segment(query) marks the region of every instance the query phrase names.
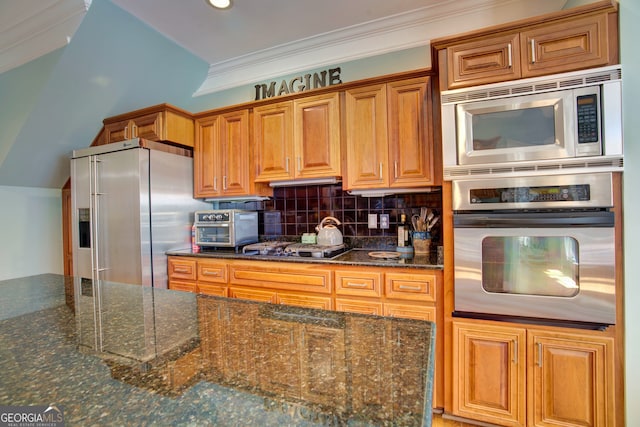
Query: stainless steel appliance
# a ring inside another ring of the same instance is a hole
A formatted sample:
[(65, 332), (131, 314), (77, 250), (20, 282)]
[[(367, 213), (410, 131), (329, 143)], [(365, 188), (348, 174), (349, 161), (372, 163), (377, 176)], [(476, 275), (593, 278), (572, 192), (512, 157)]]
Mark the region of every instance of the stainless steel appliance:
[(283, 256), (301, 257), (332, 258), (348, 250), (344, 244), (332, 245), (325, 245), (302, 243), (287, 242), (281, 241), (265, 241), (248, 245), (243, 248), (243, 254), (248, 255)]
[(454, 230), (454, 275), (455, 315), (485, 318), (505, 317), (543, 319), (547, 321), (580, 322), (602, 325), (615, 324), (616, 313), (615, 296), (615, 253), (613, 201), (611, 173), (554, 176), (550, 177), (526, 177), (507, 180), (490, 179), (453, 182)]
[(258, 241), (258, 216), (256, 211), (252, 211), (235, 209), (228, 209), (226, 210), (217, 210), (199, 211), (195, 213), (196, 245), (204, 247), (231, 247), (236, 248), (240, 246), (250, 244)]
[(444, 178), (449, 179), (498, 176), (544, 175), (599, 171), (621, 171), (623, 167), (621, 80), (620, 65), (455, 90), (443, 91), (441, 95)]
[(136, 139), (74, 151), (71, 162), (73, 263), (75, 276), (163, 288), (167, 288), (166, 250), (190, 248), (190, 233), (194, 211), (210, 205), (193, 198), (193, 173), (192, 158), (149, 148), (144, 140)]

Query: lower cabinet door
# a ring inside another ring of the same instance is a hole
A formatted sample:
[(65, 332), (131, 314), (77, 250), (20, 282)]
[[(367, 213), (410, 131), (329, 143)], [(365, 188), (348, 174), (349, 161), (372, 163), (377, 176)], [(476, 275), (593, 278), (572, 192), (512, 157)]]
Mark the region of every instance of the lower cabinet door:
[(300, 293), (301, 294), (283, 292), (277, 291), (277, 303), (295, 306), (306, 307), (327, 310), (333, 310), (332, 298), (328, 296), (319, 296)]
[(383, 311), (383, 304), (380, 302), (347, 298), (336, 297), (336, 311), (351, 312), (365, 314), (378, 315), (382, 315)]
[(247, 288), (233, 287), (229, 287), (229, 297), (250, 300), (273, 303), (277, 303), (277, 293), (274, 291), (266, 290), (262, 290)]
[(501, 425), (525, 426), (526, 408), (526, 369), (525, 358), (526, 329), (485, 324), (453, 321), (453, 411), (455, 415)]
[(196, 292), (196, 283), (194, 282), (188, 281), (170, 280), (168, 285), (169, 289), (190, 292)]
[(260, 388), (265, 391), (296, 398), (300, 398), (300, 355), (298, 349), (298, 325), (295, 323), (263, 318), (257, 328), (257, 339), (259, 343), (259, 348), (262, 355), (258, 372)]
[(560, 333), (535, 330), (528, 331), (529, 364), (528, 386), (529, 390), (528, 417), (530, 426), (565, 426), (569, 425), (588, 426), (615, 426), (614, 407), (613, 338), (590, 336), (583, 334)]
[(405, 304), (389, 303), (385, 302), (383, 314), (386, 316), (393, 317), (409, 318), (434, 322), (436, 321), (436, 306), (430, 306)]

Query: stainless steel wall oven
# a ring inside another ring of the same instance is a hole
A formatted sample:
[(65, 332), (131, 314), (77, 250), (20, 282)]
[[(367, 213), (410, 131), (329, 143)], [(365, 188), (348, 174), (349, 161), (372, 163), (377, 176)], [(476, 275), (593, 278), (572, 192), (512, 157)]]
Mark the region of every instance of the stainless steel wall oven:
[(455, 291), (455, 315), (465, 317), (517, 319), (548, 323), (574, 323), (579, 326), (596, 328), (615, 323), (615, 252), (612, 173), (596, 173), (553, 176), (536, 176), (505, 179), (462, 180), (453, 182)]

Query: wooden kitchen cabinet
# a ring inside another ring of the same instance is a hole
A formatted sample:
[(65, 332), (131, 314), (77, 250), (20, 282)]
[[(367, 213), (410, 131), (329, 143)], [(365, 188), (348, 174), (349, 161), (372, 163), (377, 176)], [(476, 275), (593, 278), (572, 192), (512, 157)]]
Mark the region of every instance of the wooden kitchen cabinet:
[(252, 182), (250, 178), (249, 111), (244, 109), (217, 115), (200, 117), (196, 119), (196, 134), (194, 154), (194, 197), (199, 198), (207, 198), (250, 195), (253, 191)]
[(537, 18), (520, 21), (462, 35), (434, 41), (433, 45), (439, 52), (441, 88), (453, 89), (565, 72), (614, 64), (618, 62), (617, 35), (617, 12), (610, 2), (598, 2), (593, 4)]
[(326, 94), (295, 99), (296, 100), (257, 107), (253, 109), (253, 118), (254, 128), (253, 137), (255, 152), (256, 182), (266, 182), (284, 180), (331, 177), (341, 176), (340, 128), (340, 100), (338, 91)]
[(528, 365), (527, 380), (528, 400), (527, 404), (528, 422), (536, 426), (565, 425), (596, 426), (610, 426), (615, 424), (614, 377), (614, 345), (612, 337), (599, 337), (576, 333), (561, 333), (530, 329), (527, 336)]
[(526, 400), (526, 330), (522, 328), (507, 327), (484, 324), (472, 324), (453, 321), (453, 414), (463, 417), (498, 424), (524, 426), (526, 418), (525, 404)]
[(291, 101), (283, 102), (256, 107), (253, 110), (253, 140), (256, 174), (255, 181), (264, 182), (293, 179), (293, 169), (291, 162), (294, 160), (293, 127), (293, 105)]
[(135, 138), (142, 138), (154, 141), (165, 141), (190, 147), (194, 147), (194, 129), (193, 116), (188, 112), (167, 104), (162, 104), (108, 118), (104, 120), (104, 134), (103, 139), (104, 143), (109, 143), (122, 141)]
[(331, 271), (316, 264), (254, 261), (255, 262), (234, 262), (229, 265), (230, 283), (234, 285), (242, 285), (257, 288), (265, 288), (289, 291), (305, 291), (318, 294), (331, 294), (333, 290), (333, 284)]
[(463, 417), (502, 425), (531, 426), (571, 425), (596, 426), (614, 425), (613, 338), (585, 332), (568, 332), (564, 329), (540, 329), (517, 326), (504, 326), (486, 322), (453, 321), (453, 328), (453, 400), (453, 414)]
[(418, 187), (436, 185), (437, 181), (434, 165), (433, 129), (431, 123), (432, 109), (430, 77), (424, 77), (350, 89), (345, 91), (346, 149), (347, 163), (345, 189), (364, 189)]

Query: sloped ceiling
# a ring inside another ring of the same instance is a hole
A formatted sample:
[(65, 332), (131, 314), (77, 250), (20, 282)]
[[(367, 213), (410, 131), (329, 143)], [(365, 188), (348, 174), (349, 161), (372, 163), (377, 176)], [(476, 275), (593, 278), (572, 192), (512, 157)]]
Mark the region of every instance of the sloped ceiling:
[[(235, 0), (232, 10), (219, 13), (207, 6), (203, 0), (94, 0), (86, 12), (87, 3), (77, 0), (25, 0), (14, 4), (49, 5), (71, 2), (70, 12), (85, 15), (75, 30), (72, 25), (51, 35), (57, 43), (23, 56), (14, 53), (20, 44), (31, 49), (45, 41), (32, 39), (3, 14), (14, 1), (0, 3), (0, 63), (6, 70), (0, 77), (0, 185), (60, 188), (68, 177), (70, 151), (89, 145), (100, 128), (103, 118), (146, 106), (167, 102), (188, 110), (194, 105), (194, 95), (201, 95), (287, 73), (422, 46), (428, 58), (428, 41), (433, 38), (561, 9), (565, 0), (533, 2), (526, 0), (398, 0), (386, 3), (367, 0), (325, 0), (321, 2), (309, 0)], [(7, 58), (21, 58), (25, 63), (17, 67), (1, 62)], [(11, 50), (4, 45), (7, 26), (11, 29)], [(54, 34), (65, 34), (60, 48), (59, 38)], [(18, 15), (26, 16), (22, 8), (17, 8)], [(21, 44), (19, 34), (28, 40)], [(25, 25), (33, 21), (24, 18)]]

